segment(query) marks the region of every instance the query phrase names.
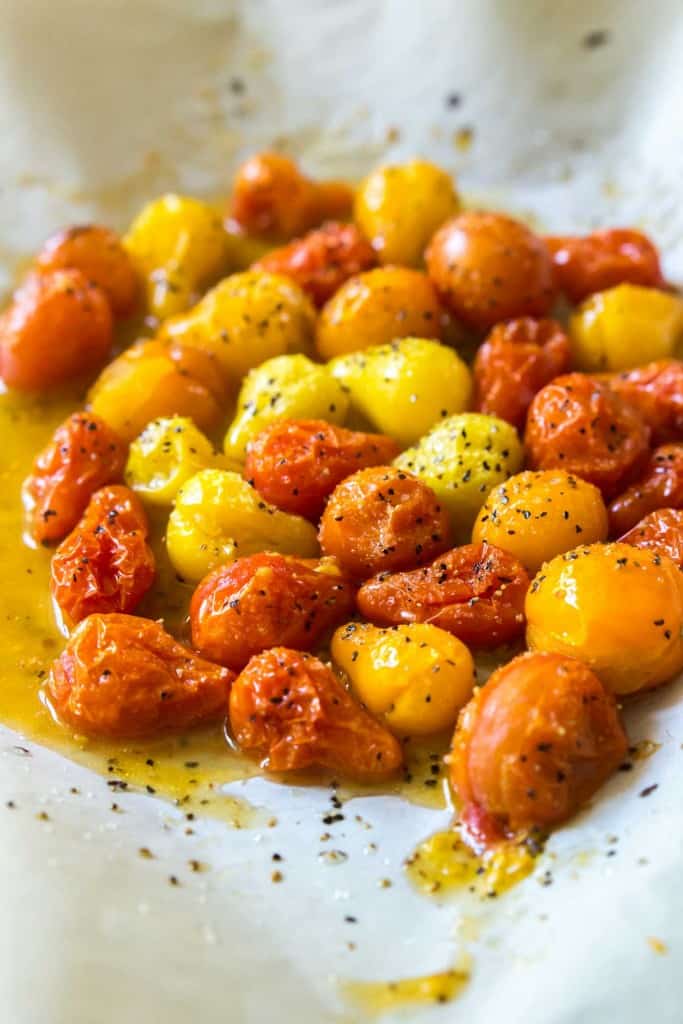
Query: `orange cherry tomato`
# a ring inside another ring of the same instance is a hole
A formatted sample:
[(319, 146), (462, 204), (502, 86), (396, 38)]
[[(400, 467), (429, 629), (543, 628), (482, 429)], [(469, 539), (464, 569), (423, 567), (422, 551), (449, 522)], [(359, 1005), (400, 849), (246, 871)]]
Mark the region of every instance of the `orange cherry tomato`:
[(513, 640), (524, 632), (524, 601), (530, 581), (527, 572), (518, 560), (501, 549), (484, 542), (456, 548), (441, 555), (428, 566), (408, 572), (381, 574), (365, 583), (357, 594), (358, 609), (365, 618), (378, 625), (397, 625), (410, 622), (429, 623), (450, 632), (466, 644), (480, 648), (495, 647)]
[(650, 432), (637, 410), (608, 388), (605, 384), (580, 372), (559, 377), (539, 391), (529, 407), (525, 437), (529, 466), (534, 469), (562, 469), (598, 486), (606, 497), (611, 497), (643, 464), (647, 455)]
[(649, 513), (664, 508), (679, 509), (683, 507), (683, 442), (660, 446), (651, 455), (642, 475), (629, 487), (612, 501), (608, 509), (611, 535), (618, 536), (631, 529)]
[(526, 828), (554, 826), (570, 818), (606, 781), (626, 755), (628, 744), (614, 698), (590, 669), (578, 660), (557, 654), (525, 653), (498, 669), (463, 709), (456, 729), (451, 756), (451, 778), (462, 806), (461, 818), (476, 840), (485, 842)]
[(652, 441), (656, 444), (683, 439), (683, 361), (676, 359), (663, 359), (620, 373), (607, 375), (603, 378), (612, 390), (636, 407), (652, 431)]
[(323, 553), (334, 556), (344, 571), (356, 579), (365, 579), (379, 572), (407, 569), (427, 563), (450, 546), (451, 534), (448, 514), (429, 487), (412, 474), (390, 466), (379, 466), (361, 470), (348, 477), (335, 488), (328, 501), (320, 523), (319, 538)]
[(113, 613), (91, 615), (78, 625), (59, 658), (53, 663), (47, 685), (48, 698), (59, 719), (80, 734), (106, 738), (128, 738), (149, 737), (170, 731), (180, 731), (225, 717), (229, 690), (234, 674), (197, 656), (170, 636), (160, 623), (139, 617)]
[(260, 553), (242, 558), (231, 564), (218, 567), (202, 580), (193, 594), (190, 609), (193, 647), (204, 657), (238, 671), (244, 667), (252, 656), (277, 645), (310, 651), (326, 633), (350, 614), (354, 606), (353, 589), (333, 561), (304, 560), (272, 553)]
[(666, 286), (661, 270), (658, 250), (647, 236), (636, 230), (616, 228), (596, 231), (586, 236), (549, 236), (544, 239), (551, 253), (556, 284), (572, 304), (577, 304), (590, 295), (624, 283), (659, 288)]
[(281, 155), (267, 152), (252, 156), (240, 166), (234, 180), (230, 211), (231, 217), (249, 234), (287, 240), (303, 233), (325, 220), (350, 216), (353, 199), (352, 189), (340, 182), (314, 182), (303, 174), (293, 160)]
[(94, 613), (120, 612), (127, 613), (134, 610), (155, 580), (155, 558), (148, 544), (148, 523), (142, 506), (136, 495), (125, 486), (115, 485), (102, 488), (93, 495), (80, 522), (55, 551), (51, 565), (51, 590), (53, 597), (69, 624), (77, 622)]
[(683, 570), (683, 509), (664, 508), (649, 513), (625, 534), (619, 538), (620, 542), (627, 543), (633, 546), (646, 548), (669, 557)]
[(472, 211), (458, 215), (445, 223), (433, 236), (425, 255), (428, 272), (445, 304), (464, 325), (476, 331), (486, 331), (501, 321), (526, 316), (543, 317), (550, 311), (555, 295), (550, 254), (544, 242), (521, 222), (499, 213)]
[(31, 274), (14, 295), (11, 305), (0, 319), (0, 375), (9, 387), (27, 391), (42, 391), (93, 371), (103, 363), (111, 347), (113, 330), (111, 308), (105, 292), (87, 279), (80, 270), (64, 269), (42, 274)]
[(266, 500), (282, 510), (317, 522), (322, 514), (327, 498), (341, 481), (360, 469), (389, 463), (399, 454), (399, 448), (394, 440), (384, 435), (353, 431), (319, 420), (280, 420), (265, 428), (249, 445), (244, 474)]
[(391, 733), (358, 704), (331, 669), (312, 655), (282, 647), (276, 647), (253, 657), (232, 686), (229, 704), (232, 735), (243, 751), (260, 758), (262, 767), (273, 772), (297, 771), (314, 766), (326, 768), (351, 778), (368, 781), (391, 777), (401, 768), (403, 760), (401, 745)]
[(377, 265), (377, 259), (373, 248), (353, 224), (330, 222), (283, 247), (273, 250), (254, 263), (251, 269), (271, 272), (290, 277), (304, 290), (319, 308), (351, 277)]
[(49, 272), (60, 269), (74, 268), (82, 272), (89, 281), (97, 285), (107, 294), (115, 318), (124, 318), (133, 313), (141, 295), (141, 283), (132, 261), (116, 233), (108, 228), (98, 225), (72, 227), (53, 235), (45, 244), (36, 259), (37, 268), (42, 272)]
[(127, 445), (100, 417), (88, 412), (75, 412), (58, 427), (49, 443), (34, 461), (32, 472), (24, 483), (23, 496), (29, 520), (29, 531), (36, 542), (45, 544), (60, 540), (76, 525), (93, 493), (106, 484), (119, 482), (122, 478), (127, 456)]
[(546, 384), (570, 368), (571, 352), (569, 338), (556, 320), (524, 317), (495, 325), (477, 352), (474, 365), (475, 394), (474, 407), (477, 411), (501, 417), (520, 429), (524, 427), (527, 410), (535, 394)]

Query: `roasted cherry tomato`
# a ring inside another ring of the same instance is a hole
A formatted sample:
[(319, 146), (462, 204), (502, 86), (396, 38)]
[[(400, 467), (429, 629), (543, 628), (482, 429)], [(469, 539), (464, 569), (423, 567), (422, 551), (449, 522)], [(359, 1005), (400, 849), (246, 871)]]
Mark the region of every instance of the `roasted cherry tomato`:
[(531, 584), (526, 600), (527, 644), (531, 649), (549, 651), (578, 658), (590, 666), (610, 690), (619, 695), (651, 688), (670, 679), (683, 669), (683, 573), (667, 556), (623, 543), (598, 544), (574, 549), (547, 562)]
[(266, 428), (249, 444), (245, 474), (264, 498), (280, 509), (316, 522), (320, 519), (327, 498), (341, 481), (360, 469), (389, 463), (398, 453), (398, 445), (390, 438), (380, 434), (370, 434), (348, 430), (321, 420), (291, 420), (277, 421)]
[(51, 565), (51, 592), (68, 624), (76, 623), (93, 613), (132, 612), (155, 580), (155, 559), (148, 542), (148, 524), (141, 502), (131, 490), (123, 485), (106, 486), (95, 492), (78, 524), (54, 552)]
[(616, 374), (610, 375), (604, 378), (612, 390), (636, 407), (652, 431), (653, 443), (658, 444), (676, 440), (683, 440), (683, 361), (676, 359), (664, 359)]
[(107, 295), (115, 318), (123, 318), (133, 313), (141, 294), (141, 282), (131, 258), (114, 231), (100, 225), (88, 225), (69, 228), (54, 235), (45, 243), (36, 260), (37, 266), (41, 272), (72, 268), (79, 269), (88, 280), (101, 288)]
[(42, 391), (93, 371), (105, 360), (111, 346), (113, 329), (111, 308), (105, 292), (95, 284), (91, 283), (79, 269), (64, 269), (42, 274), (31, 274), (15, 293), (11, 304), (0, 319), (0, 376), (9, 387), (27, 391)]
[(266, 152), (252, 156), (239, 167), (234, 180), (230, 211), (232, 218), (250, 234), (288, 240), (307, 231), (327, 219), (344, 218), (350, 215), (354, 194), (349, 186), (340, 182), (315, 182), (304, 175), (292, 159), (278, 154)]
[(29, 521), (29, 533), (38, 543), (48, 543), (60, 540), (76, 525), (93, 493), (104, 485), (121, 480), (126, 459), (126, 446), (120, 438), (100, 417), (88, 412), (76, 412), (58, 427), (46, 448), (37, 456), (30, 475), (25, 482), (22, 494)]
[(447, 631), (473, 647), (490, 648), (512, 641), (524, 631), (524, 601), (530, 581), (525, 569), (516, 558), (491, 544), (483, 543), (461, 546), (441, 555), (429, 565), (409, 572), (383, 573), (367, 581), (358, 591), (357, 602), (361, 614), (372, 622), (387, 625), (410, 622), (429, 623)]
[(358, 579), (366, 579), (378, 572), (407, 569), (424, 564), (449, 547), (450, 527), (447, 513), (428, 486), (411, 474), (390, 466), (379, 466), (360, 470), (340, 483), (331, 494), (321, 520), (319, 538), (323, 553), (336, 557), (343, 570)]
[(555, 295), (550, 254), (543, 241), (521, 222), (499, 213), (472, 211), (463, 213), (446, 222), (433, 237), (426, 251), (426, 260), (428, 272), (445, 304), (462, 323), (476, 331), (488, 330), (500, 321), (525, 316), (543, 317), (549, 312)]
[(648, 514), (630, 530), (619, 539), (623, 543), (627, 543), (633, 546), (647, 548), (666, 555), (683, 569), (683, 509), (663, 508)]
[(375, 266), (377, 261), (373, 248), (354, 225), (335, 222), (330, 222), (281, 248), (271, 251), (252, 265), (252, 270), (266, 271), (292, 278), (319, 308), (351, 277)]
[(496, 325), (478, 350), (474, 365), (475, 392), (474, 407), (479, 411), (497, 416), (522, 429), (524, 426), (527, 410), (534, 396), (545, 384), (569, 370), (571, 358), (569, 338), (556, 320), (524, 317)]
[(615, 700), (592, 671), (578, 660), (557, 654), (524, 654), (498, 669), (461, 712), (450, 758), (452, 781), (462, 805), (461, 819), (476, 841), (486, 843), (521, 830), (558, 825), (572, 816), (606, 781), (626, 755), (628, 743)]
[(627, 478), (637, 472), (647, 454), (650, 432), (638, 412), (601, 382), (584, 374), (576, 373), (560, 377), (544, 387), (534, 398), (528, 412), (525, 439), (530, 467), (536, 469), (562, 469), (595, 484), (607, 498), (617, 492)]
[(609, 512), (611, 534), (617, 536), (630, 529), (647, 514), (662, 508), (683, 508), (683, 442), (660, 446), (651, 455), (642, 475), (628, 488), (610, 503)]
[(552, 255), (555, 280), (559, 290), (563, 292), (572, 304), (577, 304), (589, 295), (623, 283), (629, 283), (650, 287), (663, 287), (665, 283), (661, 271), (658, 250), (647, 236), (636, 230), (616, 228), (596, 231), (584, 237), (566, 236), (548, 236), (544, 239)]
[(315, 766), (326, 768), (351, 778), (370, 781), (390, 777), (400, 769), (403, 761), (401, 746), (392, 734), (357, 703), (332, 670), (312, 655), (277, 646), (253, 657), (234, 683), (230, 695), (230, 724), (234, 739), (245, 752), (260, 758), (262, 767), (273, 772), (295, 771)]
[(78, 733), (103, 738), (127, 738), (146, 737), (165, 732), (183, 730), (225, 717), (229, 690), (234, 674), (197, 656), (170, 636), (160, 623), (138, 617), (115, 613), (90, 615), (78, 625), (59, 658), (53, 663), (47, 685), (49, 701), (59, 718)]
[(332, 559), (304, 560), (273, 553), (262, 553), (241, 558), (229, 565), (220, 566), (205, 577), (194, 592), (190, 607), (193, 646), (203, 656), (239, 672), (252, 656), (277, 645), (284, 645), (299, 650), (311, 650), (325, 633), (350, 614), (354, 604), (352, 587)]

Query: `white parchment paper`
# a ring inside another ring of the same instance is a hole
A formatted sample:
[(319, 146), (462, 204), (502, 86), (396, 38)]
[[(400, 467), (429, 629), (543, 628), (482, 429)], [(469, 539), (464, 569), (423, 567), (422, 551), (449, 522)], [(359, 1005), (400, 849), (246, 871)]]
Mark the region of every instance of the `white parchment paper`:
[[(372, 797), (347, 805), (344, 822), (323, 827), (329, 792), (278, 787), (258, 779), (233, 789), (278, 816), (278, 828), (233, 830), (218, 822), (195, 822), (197, 835), (187, 837), (178, 813), (151, 797), (116, 794), (123, 813), (112, 816), (106, 782), (42, 749), (17, 750), (21, 738), (0, 730), (0, 1019), (7, 1024), (233, 1024), (324, 1024), (364, 1019), (338, 995), (344, 979), (387, 979), (446, 969), (464, 947), (473, 957), (473, 980), (456, 1003), (388, 1014), (386, 1021), (548, 1024), (679, 1023), (683, 1018), (682, 856), (683, 684), (673, 684), (629, 710), (630, 735), (662, 743), (654, 756), (615, 778), (585, 813), (553, 838), (536, 874), (495, 904), (480, 906), (462, 897), (439, 905), (416, 895), (402, 878), (401, 862), (419, 840), (448, 823), (448, 814)], [(59, 225), (98, 217), (122, 228), (147, 198), (169, 189), (214, 196), (225, 191), (237, 160), (251, 150), (276, 144), (301, 157), (312, 172), (356, 176), (380, 159), (425, 155), (453, 169), (466, 193), (527, 213), (559, 230), (603, 223), (642, 224), (664, 249), (668, 274), (683, 280), (683, 9), (677, 0), (554, 0), (194, 0), (0, 0), (0, 289), (10, 281), (16, 263)], [(349, 859), (333, 865), (320, 859), (320, 833), (328, 828)], [(283, 854), (284, 884), (271, 883), (272, 854)], [(187, 863), (198, 857), (212, 870), (193, 875)], [(4, 580), (0, 608), (11, 601), (11, 580)], [(154, 850), (153, 861), (137, 856), (140, 845)]]

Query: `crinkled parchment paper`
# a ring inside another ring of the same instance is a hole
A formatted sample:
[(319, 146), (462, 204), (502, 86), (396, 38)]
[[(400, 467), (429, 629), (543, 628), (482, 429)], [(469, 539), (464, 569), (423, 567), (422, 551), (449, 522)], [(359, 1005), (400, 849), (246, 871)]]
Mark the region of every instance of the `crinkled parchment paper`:
[[(447, 969), (465, 948), (472, 957), (472, 981), (455, 1003), (387, 1015), (389, 1021), (550, 1024), (675, 1023), (683, 1019), (681, 894), (683, 685), (675, 684), (637, 704), (628, 714), (632, 735), (662, 744), (656, 754), (615, 778), (580, 817), (553, 837), (536, 873), (497, 903), (479, 904), (461, 897), (439, 904), (417, 895), (402, 878), (401, 862), (419, 840), (446, 824), (450, 816), (385, 798), (367, 798), (345, 806), (345, 819), (328, 828), (347, 861), (320, 860), (322, 818), (329, 810), (329, 793), (252, 781), (233, 789), (279, 818), (278, 827), (234, 830), (217, 821), (196, 822), (196, 836), (187, 837), (177, 811), (151, 797), (116, 794), (124, 814), (112, 815), (105, 781), (45, 750), (16, 751), (17, 737), (0, 730), (0, 1019), (7, 1024), (224, 1024), (323, 1024), (364, 1019), (339, 994), (344, 979), (387, 979)], [(58, 225), (97, 217), (123, 227), (146, 198), (170, 189), (214, 196), (225, 191), (236, 160), (252, 149), (276, 144), (303, 158), (312, 172), (358, 176), (380, 157), (428, 156), (452, 168), (467, 194), (525, 213), (556, 229), (616, 222), (642, 224), (664, 248), (669, 275), (683, 279), (683, 9), (677, 0), (546, 0), (138, 0), (0, 0), (0, 288), (7, 286), (19, 260)], [(283, 884), (271, 883), (272, 854), (283, 854)], [(187, 862), (197, 857), (212, 870), (193, 875)], [(0, 607), (11, 602), (12, 580), (3, 580)], [(142, 845), (155, 851), (153, 862), (136, 855)], [(13, 670), (0, 656), (0, 676)]]

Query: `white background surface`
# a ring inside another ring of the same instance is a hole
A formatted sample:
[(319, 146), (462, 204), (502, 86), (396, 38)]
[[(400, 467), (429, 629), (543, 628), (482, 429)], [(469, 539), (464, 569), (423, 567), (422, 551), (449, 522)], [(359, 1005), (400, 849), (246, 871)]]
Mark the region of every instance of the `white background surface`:
[[(0, 731), (0, 1019), (8, 1024), (264, 1024), (279, 1021), (313, 1024), (361, 1019), (338, 997), (338, 982), (348, 978), (392, 978), (448, 968), (464, 945), (473, 957), (473, 980), (457, 1002), (400, 1016), (412, 1022), (563, 1024), (641, 1024), (643, 1019), (672, 1024), (682, 1020), (681, 913), (683, 685), (677, 684), (637, 705), (629, 714), (633, 736), (663, 743), (656, 755), (613, 781), (584, 815), (554, 837), (537, 873), (552, 869), (552, 887), (531, 878), (496, 904), (433, 903), (415, 894), (402, 879), (400, 863), (418, 841), (445, 824), (449, 816), (378, 798), (347, 805), (345, 822), (322, 826), (330, 793), (279, 788), (256, 780), (237, 791), (278, 814), (278, 828), (235, 831), (217, 822), (200, 823), (190, 838), (173, 810), (149, 797), (114, 794), (125, 813), (114, 816), (105, 782), (45, 751), (16, 754), (17, 738)], [(237, 158), (278, 138), (314, 172), (360, 174), (381, 156), (425, 155), (455, 170), (464, 190), (539, 216), (556, 229), (602, 222), (642, 223), (666, 250), (668, 273), (683, 279), (683, 10), (676, 0), (577, 3), (416, 0), (252, 0), (241, 3), (171, 0), (0, 0), (0, 260), (8, 282), (15, 261), (61, 224), (99, 216), (122, 228), (145, 199), (169, 188), (213, 195), (225, 191)], [(334, 867), (319, 860), (319, 834), (329, 828), (350, 858)], [(608, 29), (608, 44), (593, 50), (581, 45), (587, 32)], [(453, 145), (454, 132), (473, 127), (474, 143), (465, 153)], [(462, 943), (461, 918), (477, 919), (479, 938)], [(273, 851), (284, 855), (282, 885), (270, 882)], [(188, 859), (201, 859), (211, 870), (192, 874)], [(662, 939), (669, 952), (656, 955), (647, 937)], [(3, 582), (0, 604), (11, 601), (11, 581)], [(654, 782), (659, 788), (645, 800), (637, 793)], [(143, 844), (156, 854), (152, 861), (137, 856)], [(446, 105), (450, 92), (462, 97), (457, 108)], [(395, 881), (390, 890), (377, 887), (383, 876)]]

